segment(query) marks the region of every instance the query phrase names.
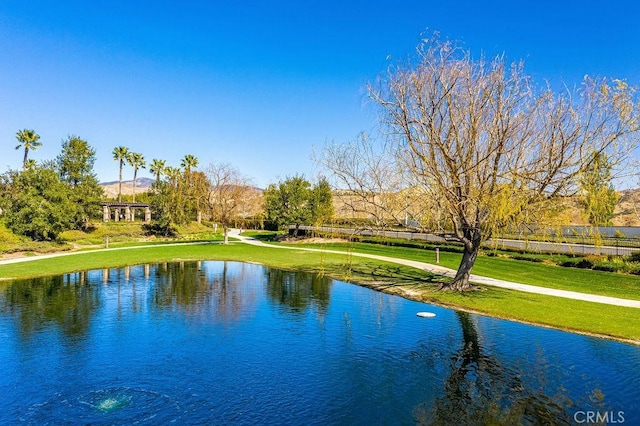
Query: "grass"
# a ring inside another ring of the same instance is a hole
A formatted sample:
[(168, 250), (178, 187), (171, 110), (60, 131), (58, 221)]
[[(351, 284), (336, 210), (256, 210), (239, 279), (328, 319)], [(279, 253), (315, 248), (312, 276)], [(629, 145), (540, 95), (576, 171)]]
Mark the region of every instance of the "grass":
[(91, 228), (87, 230), (70, 230), (59, 234), (59, 241), (46, 241), (36, 242), (25, 237), (14, 235), (0, 220), (0, 253), (30, 252), (43, 253), (48, 253), (75, 249), (105, 247), (108, 238), (110, 247), (152, 244), (181, 241), (215, 241), (223, 239), (220, 233), (213, 233), (212, 225), (193, 222), (177, 227), (178, 236), (174, 238), (161, 238), (147, 235), (141, 222), (96, 222), (91, 224)]
[[(496, 246), (483, 246), (480, 254), (482, 255), (515, 259), (567, 267), (640, 275), (640, 252), (625, 256), (607, 255), (593, 255), (577, 253), (570, 254), (546, 253)], [(459, 243), (451, 242), (440, 244), (429, 242), (373, 236), (357, 236), (348, 238), (353, 242), (371, 243), (388, 246), (425, 249), (434, 251), (437, 246), (441, 251), (456, 252), (461, 252), (463, 246)]]
[[(521, 283), (551, 288), (624, 298), (640, 300), (640, 276), (564, 267), (538, 262), (532, 262), (494, 256), (479, 256), (472, 272), (477, 275)], [(431, 263), (436, 263), (435, 250), (429, 250), (405, 247), (388, 247), (383, 245), (364, 243), (324, 243), (322, 244), (301, 244), (300, 247), (320, 247), (331, 250), (352, 251), (407, 259)], [(457, 269), (462, 255), (458, 252), (446, 251), (440, 251), (440, 265), (453, 269)]]
[[(318, 273), (412, 299), (519, 321), (624, 340), (640, 344), (640, 312), (636, 309), (611, 306), (487, 287), (484, 291), (463, 294), (438, 292), (437, 287), (443, 278), (416, 269), (395, 264), (341, 254), (283, 250), (239, 244), (214, 244), (168, 246), (164, 245), (152, 245), (142, 248), (89, 251), (74, 255), (15, 264), (0, 265), (0, 277), (28, 277), (50, 275), (83, 270), (120, 267), (125, 265), (186, 260), (226, 260), (259, 263), (274, 267)], [(415, 256), (427, 261), (430, 254), (413, 249), (399, 250), (386, 247), (385, 255), (390, 254), (389, 250), (397, 256)], [(455, 259), (455, 253), (441, 253), (441, 263), (451, 264)], [(351, 250), (381, 250), (377, 247), (353, 245)], [(10, 281), (0, 281), (0, 289), (10, 285)], [(515, 273), (512, 266), (505, 271)], [(596, 272), (583, 271), (592, 274)]]

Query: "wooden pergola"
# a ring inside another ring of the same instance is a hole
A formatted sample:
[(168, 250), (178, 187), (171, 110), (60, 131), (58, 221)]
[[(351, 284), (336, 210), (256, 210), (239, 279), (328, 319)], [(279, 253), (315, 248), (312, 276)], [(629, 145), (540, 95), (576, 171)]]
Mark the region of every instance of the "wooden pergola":
[(108, 222), (112, 220), (116, 222), (122, 220), (130, 222), (135, 221), (135, 213), (136, 209), (144, 209), (144, 223), (151, 223), (151, 214), (150, 205), (146, 203), (111, 202), (103, 202), (101, 204), (103, 208), (103, 221)]

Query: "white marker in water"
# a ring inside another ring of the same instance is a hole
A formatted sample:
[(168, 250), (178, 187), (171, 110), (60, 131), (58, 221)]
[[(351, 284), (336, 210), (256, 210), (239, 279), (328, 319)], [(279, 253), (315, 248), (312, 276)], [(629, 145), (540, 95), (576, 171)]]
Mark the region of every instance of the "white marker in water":
[(437, 316), (436, 315), (435, 313), (427, 312), (419, 312), (418, 311), (417, 316), (425, 318), (429, 318)]

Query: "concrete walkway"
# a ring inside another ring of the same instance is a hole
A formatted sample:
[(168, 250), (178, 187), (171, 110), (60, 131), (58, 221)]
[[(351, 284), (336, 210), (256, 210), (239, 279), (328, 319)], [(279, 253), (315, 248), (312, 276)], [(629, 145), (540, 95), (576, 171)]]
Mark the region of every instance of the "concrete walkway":
[[(497, 287), (525, 292), (552, 296), (591, 302), (625, 307), (640, 308), (640, 300), (634, 300), (603, 296), (549, 288), (512, 282), (485, 277), (472, 274), (469, 279), (474, 283), (489, 286)], [(453, 278), (457, 271), (437, 265), (405, 259), (370, 254), (298, 247), (292, 246), (277, 245), (267, 244), (252, 238), (241, 236), (238, 230), (233, 230), (230, 234), (244, 243), (264, 247), (268, 247), (276, 249), (288, 249), (315, 252), (335, 253), (373, 259), (388, 262), (399, 264), (423, 270), (434, 274), (446, 276)]]
[(214, 244), (220, 244), (221, 242), (216, 241), (214, 242), (203, 242), (181, 243), (155, 244), (136, 246), (109, 248), (91, 250), (81, 251), (73, 251), (25, 257), (21, 257), (5, 259), (0, 259), (0, 265), (20, 263), (53, 258), (75, 255), (89, 254), (110, 251), (117, 251), (133, 249), (139, 249), (163, 247), (191, 245)]

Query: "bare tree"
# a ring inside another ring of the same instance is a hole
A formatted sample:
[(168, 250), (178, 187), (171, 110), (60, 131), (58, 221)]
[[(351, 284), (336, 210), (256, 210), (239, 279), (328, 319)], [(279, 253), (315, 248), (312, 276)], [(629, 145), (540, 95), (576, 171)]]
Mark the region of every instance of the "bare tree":
[(330, 144), (325, 146), (321, 154), (316, 161), (331, 172), (336, 197), (339, 201), (340, 210), (337, 215), (342, 218), (349, 214), (354, 220), (354, 224), (362, 224), (362, 220), (378, 229), (386, 227), (390, 223), (399, 224), (406, 215), (406, 202), (407, 198), (402, 192), (406, 185), (398, 171), (396, 160), (391, 156), (387, 146), (369, 138), (366, 134), (361, 133), (356, 140), (343, 144)]
[[(627, 158), (639, 129), (634, 92), (625, 82), (585, 77), (581, 88), (556, 95), (549, 87), (537, 91), (520, 63), (508, 64), (502, 56), (489, 61), (471, 58), (470, 52), (453, 43), (434, 37), (418, 46), (418, 64), (391, 67), (378, 83), (369, 86), (370, 97), (381, 107), (381, 118), (388, 141), (393, 144), (393, 157), (409, 187), (417, 188), (435, 209), (445, 214), (455, 237), (465, 246), (462, 259), (453, 282), (442, 287), (459, 291), (471, 288), (469, 277), (481, 244), (495, 232), (511, 224), (539, 222), (558, 210), (564, 199), (575, 194), (579, 188), (579, 176), (593, 158), (593, 152), (605, 153), (614, 168)], [(392, 178), (381, 187), (391, 189), (397, 186)], [(336, 155), (345, 155), (346, 151), (334, 151), (330, 156), (337, 162)], [(358, 186), (356, 176), (345, 177)], [(392, 174), (385, 172), (385, 181)]]
[(224, 243), (228, 244), (228, 230), (235, 219), (242, 214), (242, 204), (246, 197), (252, 190), (250, 179), (241, 174), (239, 170), (230, 164), (210, 164), (206, 170), (206, 174), (210, 183), (209, 195), (207, 201), (211, 214), (213, 220), (220, 222), (223, 228), (224, 236)]
[(361, 220), (365, 219), (369, 225), (376, 229), (383, 229), (390, 224), (401, 224), (409, 228), (414, 228), (422, 230), (442, 231), (441, 215), (435, 210), (437, 206), (429, 201), (421, 188), (409, 185), (409, 180), (389, 144), (382, 143), (362, 133), (355, 140), (342, 144), (329, 144), (324, 147), (320, 155), (313, 159), (329, 171), (338, 203), (337, 217), (343, 218), (352, 217), (354, 226), (363, 225)]

